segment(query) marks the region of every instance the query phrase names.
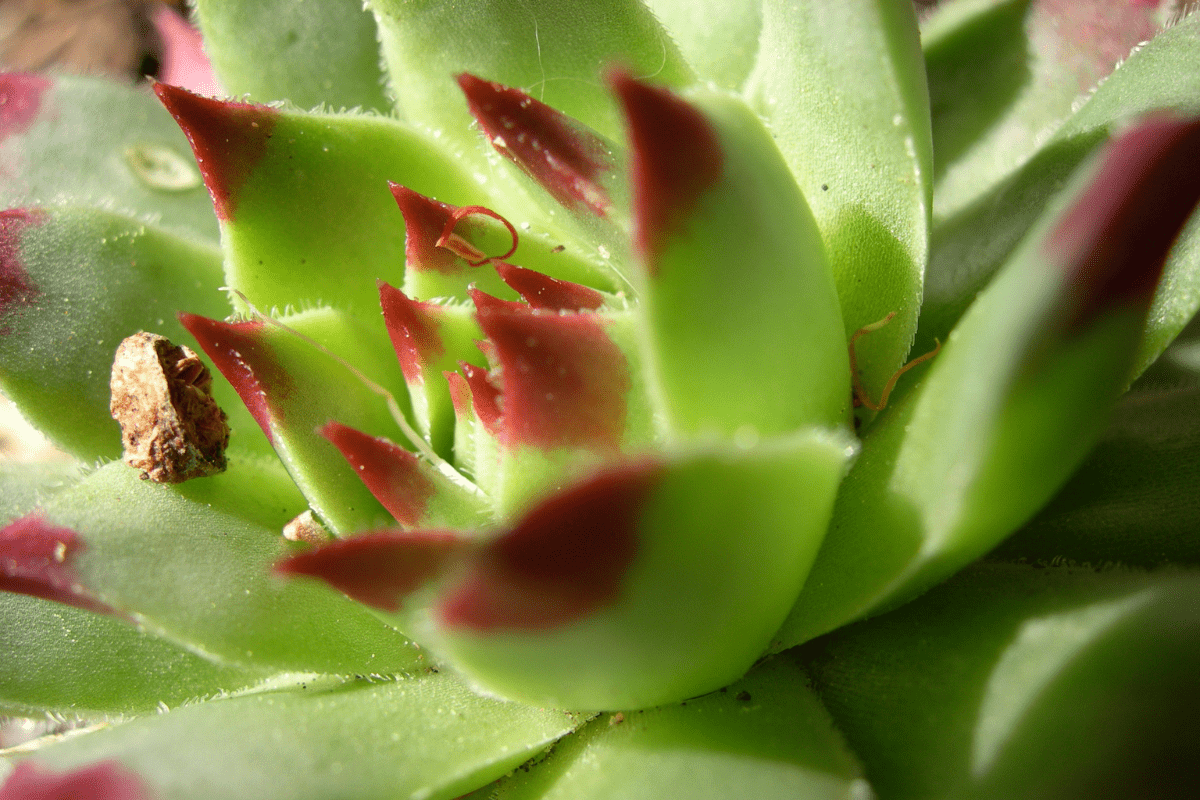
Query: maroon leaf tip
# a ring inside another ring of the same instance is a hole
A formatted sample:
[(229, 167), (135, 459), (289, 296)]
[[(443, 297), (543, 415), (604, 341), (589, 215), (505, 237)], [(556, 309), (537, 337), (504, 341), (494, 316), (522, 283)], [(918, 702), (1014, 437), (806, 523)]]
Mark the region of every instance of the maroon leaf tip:
[(619, 599), (624, 577), (638, 550), (638, 525), (647, 499), (660, 480), (662, 469), (656, 464), (645, 463), (608, 470), (556, 494), (532, 509), (511, 531), (488, 545), (480, 554), (462, 580), (442, 599), (437, 614), (446, 627), (487, 631), (499, 629), (542, 630), (562, 626), (612, 605)]
[[(7, 318), (10, 314), (21, 313), (17, 309), (34, 305), (40, 291), (24, 267), (21, 250), (21, 244), (24, 233), (27, 229), (44, 223), (47, 218), (47, 214), (39, 209), (8, 209), (0, 212), (0, 320)], [(6, 323), (0, 326), (0, 335), (11, 333), (11, 329)]]
[(414, 454), (385, 439), (373, 437), (332, 420), (319, 430), (319, 434), (336, 446), (371, 492), (398, 522), (409, 527), (417, 526), (422, 520), (428, 500), (435, 492), (435, 485), (422, 470), (420, 461)]
[(31, 126), (38, 116), (44, 92), (52, 86), (51, 81), (43, 76), (34, 74), (17, 72), (0, 73), (0, 144), (10, 137), (23, 133)]
[[(493, 383), (488, 371), (461, 360), (459, 364), (462, 374), (463, 382), (451, 381), (452, 400), (455, 404), (456, 411), (461, 417), (463, 394), (468, 395), (475, 415), (488, 433), (499, 437), (502, 427), (500, 404), (500, 391)], [(458, 399), (453, 395), (456, 390), (459, 394)]]
[(521, 444), (544, 448), (581, 447), (602, 450), (617, 450), (624, 432), (627, 396), (632, 386), (627, 359), (603, 329), (601, 318), (593, 314), (540, 311), (525, 304), (500, 300), (475, 289), (471, 291), (480, 325), (493, 347), (501, 383), (502, 409), (502, 441), (511, 448)]
[(630, 171), (634, 197), (635, 243), (652, 274), (668, 238), (681, 230), (701, 196), (718, 182), (722, 176), (724, 159), (717, 133), (699, 110), (667, 90), (642, 82), (624, 70), (612, 70), (608, 79), (624, 112), (631, 153)]
[(439, 332), (441, 310), (439, 306), (410, 299), (404, 293), (384, 282), (379, 282), (381, 305), (386, 326), (406, 381), (411, 385), (424, 383), (423, 369), (445, 352)]
[(583, 285), (556, 279), (536, 271), (519, 267), (503, 262), (495, 262), (494, 267), (503, 281), (515, 291), (531, 306), (538, 309), (557, 311), (584, 311), (595, 310), (603, 306), (604, 298), (600, 292)]
[(434, 271), (446, 274), (458, 274), (465, 269), (466, 264), (476, 261), (485, 262), (488, 256), (469, 241), (469, 225), (458, 226), (457, 207), (435, 200), (396, 183), (388, 183), (404, 218), (406, 233), (406, 267), (420, 271)]
[(293, 381), (284, 368), (278, 363), (273, 350), (264, 337), (265, 324), (256, 320), (232, 323), (215, 320), (192, 314), (180, 313), (177, 318), (192, 335), (217, 368), (233, 386), (248, 409), (269, 439), (273, 438), (271, 430), (271, 418), (277, 411), (270, 401), (286, 399), (294, 389)]
[(1047, 255), (1066, 270), (1069, 282), (1071, 327), (1082, 326), (1109, 308), (1124, 306), (1149, 307), (1169, 249), (1200, 200), (1200, 118), (1187, 119), (1163, 115), (1145, 120), (1112, 141), (1101, 156), (1101, 163), (1091, 182), (1062, 217), (1046, 243)]
[(600, 137), (576, 121), (518, 89), (487, 81), (466, 72), (456, 77), (466, 97), (469, 109), (496, 150), (512, 161), (563, 205), (574, 211), (588, 210), (602, 217), (608, 213), (611, 203), (603, 181), (614, 166), (611, 150)]
[(399, 611), (403, 597), (439, 574), (455, 554), (465, 546), (459, 535), (446, 531), (379, 531), (334, 541), (286, 558), (276, 565), (275, 572), (286, 575), (304, 575), (320, 579), (357, 601), (387, 612)]
[(167, 84), (159, 83), (154, 85), (154, 91), (182, 129), (189, 140), (205, 183), (212, 197), (218, 219), (231, 222), (236, 208), (239, 192), (265, 152), (279, 112), (269, 107), (207, 98)]
[(8, 523), (0, 532), (0, 590), (29, 595), (70, 605), (98, 613), (114, 613), (113, 609), (90, 596), (82, 586), (72, 564), (73, 558), (86, 548), (75, 530), (48, 523), (38, 511)]
[(139, 775), (116, 761), (107, 760), (64, 772), (52, 772), (31, 761), (19, 762), (0, 789), (0, 800), (75, 800), (83, 798), (87, 800), (150, 800), (155, 796)]

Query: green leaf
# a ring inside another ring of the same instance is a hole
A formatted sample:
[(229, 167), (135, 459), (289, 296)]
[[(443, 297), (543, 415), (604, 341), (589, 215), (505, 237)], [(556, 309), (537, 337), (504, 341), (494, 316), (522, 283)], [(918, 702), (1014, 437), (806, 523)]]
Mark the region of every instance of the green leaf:
[(1048, 132), (1055, 130), (1074, 110), (1073, 105), (1112, 72), (1141, 43), (1154, 37), (1167, 11), (1146, 3), (1111, 3), (1095, 0), (1065, 3), (1054, 0), (979, 0), (947, 4), (922, 27), (933, 113), (934, 147), (938, 156), (934, 206), (937, 220), (960, 211), (1038, 151)]
[(305, 685), (286, 691), (219, 700), (129, 722), (38, 749), (35, 760), (58, 769), (114, 757), (141, 775), (163, 800), (210, 800), (247, 798), (302, 800), (335, 797), (386, 797), (449, 800), (501, 776), (575, 728), (579, 718), (564, 712), (539, 709), (478, 697), (449, 675), (432, 673), (376, 684), (359, 681), (332, 688)]
[(904, 609), (832, 634), (801, 653), (818, 692), (881, 796), (898, 798), (957, 797), (1070, 797), (1125, 798), (1152, 792), (1181, 797), (1193, 794), (1198, 781), (1192, 744), (1199, 731), (1194, 711), (1200, 699), (1194, 675), (1200, 666), (1200, 574), (1147, 574), (1006, 565), (973, 567)]
[(82, 465), (70, 460), (23, 463), (0, 458), (0, 525), (29, 512), (43, 500), (58, 491), (74, 484), (82, 477)]
[(485, 79), (521, 89), (612, 140), (620, 141), (622, 129), (615, 105), (600, 77), (605, 69), (616, 64), (659, 82), (677, 86), (688, 84), (693, 77), (670, 38), (647, 9), (637, 0), (597, 0), (584, 4), (563, 0), (497, 0), (467, 4), (450, 4), (428, 0), (368, 0), (379, 22), (384, 55), (391, 74), (392, 88), (406, 117), (438, 131), (460, 148), (476, 153), (480, 139), (470, 130), (471, 118), (453, 76), (465, 71)]
[(215, 243), (218, 235), (209, 200), (185, 138), (158, 102), (146, 93), (111, 81), (64, 76), (51, 79), (17, 73), (0, 74), (0, 96), (14, 103), (28, 103), (33, 113), (26, 119), (0, 124), (0, 160), (4, 165), (4, 180), (0, 182), (0, 207), (44, 205), (68, 201), (73, 205), (92, 205), (128, 215), (187, 237)]
[(547, 758), (501, 781), (488, 797), (494, 800), (655, 800), (670, 797), (710, 800), (738, 797), (773, 800), (867, 797), (871, 793), (853, 756), (847, 751), (825, 710), (807, 687), (807, 675), (787, 659), (777, 658), (756, 667), (746, 677), (721, 691), (675, 705), (641, 711), (602, 715), (556, 747)]
[[(839, 425), (849, 420), (849, 367), (836, 292), (821, 239), (810, 212), (769, 133), (742, 101), (724, 95), (702, 94), (687, 103), (659, 89), (629, 79), (618, 86), (630, 117), (637, 215), (635, 240), (645, 261), (638, 287), (651, 392), (671, 432), (683, 436), (772, 436), (809, 425)], [(679, 186), (658, 183), (659, 174), (699, 174), (701, 183), (682, 192)], [(705, 143), (679, 149), (677, 141), (699, 142), (702, 135)]]
[(825, 533), (837, 485), (854, 450), (846, 433), (810, 429), (751, 447), (697, 449), (662, 463), (611, 468), (552, 496), (442, 581), (436, 606), (419, 627), (422, 643), (442, 654), (485, 689), (536, 704), (591, 709), (645, 707), (714, 690), (741, 676), (760, 656), (797, 595)]
[(741, 88), (754, 66), (759, 47), (763, 13), (761, 0), (740, 0), (733, 2), (718, 0), (644, 0), (646, 4), (668, 31), (688, 63), (695, 71), (699, 79), (713, 82), (722, 88), (736, 91)]
[(264, 678), (266, 672), (238, 666), (216, 664), (123, 621), (39, 598), (0, 591), (0, 714), (36, 716), (47, 713), (93, 718), (98, 715), (143, 714), (245, 688)]
[(247, 95), (255, 102), (287, 100), (297, 107), (308, 109), (324, 104), (334, 109), (359, 107), (387, 114), (392, 108), (384, 93), (374, 18), (364, 9), (360, 0), (323, 0), (311, 3), (298, 3), (285, 0), (234, 2), (227, 0), (199, 0), (195, 4), (196, 19), (204, 36), (205, 50), (224, 88), (232, 95)]
[[(1198, 185), (1191, 176), (1200, 139), (1200, 121), (1156, 121), (1131, 130), (1106, 149), (1047, 214), (960, 322), (919, 387), (882, 415), (864, 439), (862, 453), (843, 486), (829, 535), (779, 641), (794, 644), (912, 598), (985, 553), (1025, 522), (1065, 482), (1103, 432), (1105, 420), (1126, 385), (1162, 259), (1172, 237), (1196, 203)], [(1117, 213), (1157, 201), (1154, 216)], [(1182, 136), (1174, 150), (1159, 135)]]
[(1185, 342), (1177, 341), (1154, 368), (1119, 402), (1111, 425), (1082, 466), (1045, 509), (989, 556), (993, 559), (1051, 561), (1066, 559), (1099, 565), (1110, 562), (1149, 567), (1171, 564), (1200, 565), (1200, 509), (1194, 489), (1200, 482), (1200, 385), (1195, 337)]
[[(1011, 252), (1052, 199), (1061, 193), (1079, 164), (1131, 120), (1159, 109), (1173, 109), (1182, 113), (1200, 113), (1200, 16), (1192, 15), (1134, 52), (1039, 149), (1030, 151), (1027, 160), (1009, 174), (1009, 169), (970, 203), (952, 208), (935, 199), (936, 216), (916, 349), (930, 348), (935, 337), (943, 337)], [(1168, 259), (1163, 282), (1149, 319), (1148, 330), (1134, 369), (1135, 376), (1151, 363), (1200, 306), (1200, 221), (1193, 220)]]
[(761, 43), (755, 68), (744, 91), (766, 122), (802, 190), (824, 239), (837, 285), (846, 336), (895, 312), (898, 316), (886, 327), (861, 340), (857, 357), (866, 390), (876, 399), (893, 373), (904, 363), (916, 326), (927, 256), (933, 168), (927, 91), (915, 17), (911, 4), (894, 0), (787, 2), (764, 2)]
[(218, 661), (265, 665), (294, 671), (348, 674), (389, 673), (413, 668), (420, 657), (403, 637), (342, 596), (297, 583), (284, 583), (270, 576), (270, 567), (283, 550), (280, 534), (182, 497), (172, 488), (138, 480), (137, 472), (121, 464), (110, 464), (77, 485), (54, 496), (43, 508), (46, 521), (77, 531), (85, 546), (73, 563), (84, 587), (118, 610), (135, 616), (147, 629), (190, 650)]
[[(26, 416), (55, 442), (85, 461), (121, 455), (121, 432), (109, 412), (109, 379), (114, 354), (123, 337), (145, 330), (162, 334), (178, 344), (186, 342), (186, 333), (174, 316), (181, 306), (219, 317), (228, 313), (228, 302), (216, 288), (221, 284), (220, 255), (212, 244), (200, 244), (123, 216), (92, 209), (62, 207), (5, 213), (1, 237), (11, 249), (11, 267), (24, 287), (21, 297), (0, 310), (4, 332), (0, 337), (0, 383)], [(254, 429), (235, 394), (226, 387), (214, 387), (216, 399), (237, 427), (244, 430), (233, 446), (246, 452), (269, 452), (265, 440)]]

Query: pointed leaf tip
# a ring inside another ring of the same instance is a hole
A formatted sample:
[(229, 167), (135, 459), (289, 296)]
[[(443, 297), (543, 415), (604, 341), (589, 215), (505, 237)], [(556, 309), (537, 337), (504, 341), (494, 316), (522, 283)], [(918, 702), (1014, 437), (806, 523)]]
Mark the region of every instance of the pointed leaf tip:
[(449, 561), (465, 545), (455, 533), (443, 531), (379, 531), (334, 541), (284, 559), (275, 565), (275, 572), (285, 575), (302, 575), (320, 579), (357, 601), (387, 612), (399, 611), (403, 597), (440, 573)]
[(500, 391), (493, 383), (487, 370), (464, 361), (459, 361), (462, 381), (452, 380), (450, 386), (456, 410), (460, 417), (465, 405), (465, 400), (469, 398), (473, 412), (488, 433), (499, 437), (502, 426), (500, 403)]
[(115, 613), (112, 608), (90, 596), (82, 586), (71, 562), (85, 547), (77, 532), (69, 528), (54, 525), (45, 520), (39, 511), (33, 513), (13, 521), (0, 530), (0, 590), (33, 596), (62, 603), (98, 613)]
[(420, 461), (414, 454), (383, 438), (374, 437), (332, 420), (318, 431), (340, 451), (370, 491), (400, 524), (410, 527), (420, 524), (428, 501), (435, 491), (434, 483), (421, 471)]
[(579, 447), (610, 451), (618, 449), (625, 429), (627, 396), (633, 384), (625, 355), (608, 336), (598, 315), (580, 313), (568, 314), (539, 310), (522, 303), (504, 301), (477, 290), (471, 290), (479, 323), (492, 346), (500, 378), (502, 440), (509, 448), (524, 444), (542, 448)]
[(638, 524), (647, 498), (661, 479), (662, 466), (648, 462), (619, 467), (599, 474), (554, 495), (531, 510), (514, 528), (481, 551), (462, 580), (444, 598), (437, 611), (441, 623), (448, 627), (481, 630), (536, 630), (560, 627), (610, 606), (619, 599), (625, 575), (638, 550)]
[(72, 798), (87, 798), (91, 800), (151, 800), (155, 797), (138, 774), (116, 761), (108, 760), (64, 772), (52, 772), (31, 761), (19, 762), (0, 789), (0, 800), (68, 800)]
[(668, 90), (650, 85), (621, 70), (612, 70), (607, 78), (624, 112), (630, 148), (630, 171), (634, 197), (635, 243), (652, 273), (669, 236), (678, 233), (703, 193), (714, 186), (722, 178), (724, 158), (716, 131), (700, 111)]
[(218, 219), (232, 221), (240, 190), (264, 154), (279, 112), (269, 107), (207, 98), (167, 84), (156, 83), (154, 91), (188, 138), (206, 185), (212, 197)]
[(468, 261), (486, 259), (486, 255), (472, 245), (458, 233), (452, 233), (452, 247), (438, 246), (446, 226), (452, 223), (457, 207), (435, 200), (392, 181), (389, 186), (405, 221), (406, 238), (405, 249), (406, 266), (414, 270), (456, 274), (462, 272)]
[(495, 262), (494, 268), (504, 282), (515, 291), (533, 308), (554, 311), (593, 311), (603, 306), (604, 298), (600, 292), (583, 285), (553, 278), (542, 273), (520, 267), (504, 262)]
[(1119, 306), (1148, 306), (1154, 294), (1168, 251), (1200, 200), (1200, 118), (1184, 118), (1162, 115), (1141, 122), (1114, 140), (1102, 154), (1100, 164), (1090, 183), (1063, 216), (1046, 242), (1046, 254), (1068, 272), (1073, 304), (1070, 323), (1073, 327), (1084, 325), (1107, 309)]
[(0, 144), (10, 137), (25, 132), (35, 121), (41, 108), (42, 96), (52, 85), (50, 80), (40, 75), (18, 72), (0, 73)]
[(406, 380), (410, 385), (424, 382), (422, 367), (430, 364), (445, 351), (439, 332), (439, 306), (410, 299), (404, 293), (384, 282), (379, 282), (380, 301), (387, 330)]
[(294, 388), (292, 379), (278, 362), (264, 335), (265, 324), (257, 321), (230, 323), (181, 312), (178, 316), (181, 323), (192, 335), (217, 368), (230, 383), (269, 439), (273, 439), (270, 422), (274, 411), (269, 401), (272, 397), (283, 399), (290, 395)]
[(512, 161), (563, 205), (576, 212), (588, 210), (603, 218), (612, 205), (603, 181), (614, 168), (613, 155), (605, 142), (581, 124), (518, 89), (487, 81), (468, 73), (457, 75), (458, 83), (466, 97), (469, 109), (496, 150)]
[(28, 228), (42, 224), (47, 218), (46, 213), (38, 209), (8, 209), (0, 212), (0, 335), (11, 333), (11, 328), (2, 321), (18, 308), (32, 306), (41, 292), (25, 269), (21, 255), (21, 241), (24, 233)]

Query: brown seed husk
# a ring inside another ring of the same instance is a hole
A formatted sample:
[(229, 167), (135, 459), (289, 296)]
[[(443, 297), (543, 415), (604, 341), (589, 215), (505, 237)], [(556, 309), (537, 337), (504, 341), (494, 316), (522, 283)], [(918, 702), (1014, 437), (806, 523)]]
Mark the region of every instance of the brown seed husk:
[(311, 510), (305, 510), (286, 524), (282, 532), (283, 537), (291, 541), (319, 544), (329, 541), (331, 537), (326, 528), (317, 521)]
[(212, 375), (193, 351), (156, 334), (140, 332), (123, 340), (115, 355), (110, 384), (111, 395), (110, 412), (122, 429), (125, 463), (143, 473), (142, 478), (161, 483), (177, 483), (222, 472), (226, 467), (225, 449), (229, 439), (227, 417), (211, 396)]

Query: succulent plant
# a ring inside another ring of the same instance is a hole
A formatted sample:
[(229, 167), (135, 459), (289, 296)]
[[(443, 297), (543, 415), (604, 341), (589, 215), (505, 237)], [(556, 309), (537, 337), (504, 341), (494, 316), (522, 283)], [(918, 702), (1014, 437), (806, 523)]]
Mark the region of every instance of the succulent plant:
[(0, 376), (6, 395), (76, 463), (4, 463), (0, 571), (0, 714), (82, 720), (84, 728), (8, 750), (0, 798), (101, 797), (710, 798), (1191, 796), (1198, 787), (1200, 364), (1189, 324), (1200, 295), (1200, 16), (1157, 0), (956, 0), (919, 19), (909, 0), (675, 2), (671, 0), (367, 0), (198, 0), (196, 11), (211, 62), (233, 101), (159, 83), (153, 93), (96, 80), (11, 73), (0, 83)]

